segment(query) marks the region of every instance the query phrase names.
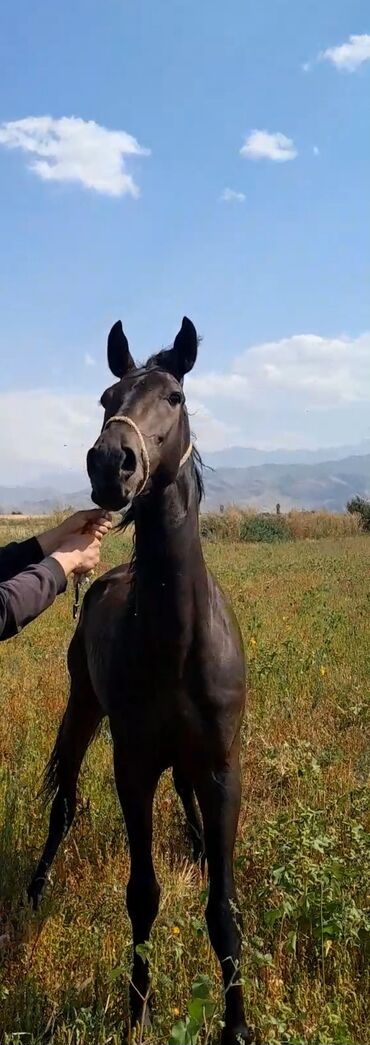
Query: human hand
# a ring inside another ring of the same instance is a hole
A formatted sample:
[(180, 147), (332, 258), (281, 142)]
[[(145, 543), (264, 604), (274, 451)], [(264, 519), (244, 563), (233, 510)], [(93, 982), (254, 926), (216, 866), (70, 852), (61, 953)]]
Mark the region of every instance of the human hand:
[(86, 575), (96, 568), (100, 560), (101, 542), (101, 536), (96, 536), (87, 530), (85, 533), (79, 533), (74, 536), (70, 536), (61, 543), (60, 547), (52, 553), (52, 557), (56, 559), (62, 567), (66, 577), (73, 573), (79, 575)]
[(65, 541), (83, 534), (87, 533), (100, 540), (112, 529), (112, 520), (110, 514), (99, 508), (83, 511), (79, 511), (66, 519), (56, 527), (42, 534), (37, 538), (44, 555), (49, 555), (55, 553)]

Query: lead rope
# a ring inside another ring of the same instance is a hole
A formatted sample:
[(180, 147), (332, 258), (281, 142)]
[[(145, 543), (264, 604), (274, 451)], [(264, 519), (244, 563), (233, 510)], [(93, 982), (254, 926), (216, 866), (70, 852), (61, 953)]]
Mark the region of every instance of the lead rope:
[[(81, 588), (81, 587), (89, 585), (93, 579), (94, 571), (92, 570), (85, 574), (74, 573), (73, 578), (74, 600), (72, 612), (73, 620), (77, 619)], [(83, 532), (88, 532), (89, 524), (86, 522)]]
[[(127, 416), (123, 415), (116, 415), (106, 420), (105, 429), (113, 422), (119, 422), (128, 424), (135, 432), (138, 438), (140, 446), (143, 466), (143, 479), (137, 493), (141, 493), (144, 489), (150, 476), (150, 461), (144, 438), (139, 428), (133, 420)], [(77, 620), (81, 586), (91, 580), (92, 575), (88, 575), (83, 578), (79, 575), (75, 573), (73, 581), (74, 589), (73, 620)], [(191, 441), (186, 451), (180, 460), (179, 465), (179, 471), (188, 460), (193, 450), (193, 445)]]
[(77, 619), (80, 597), (81, 592), (81, 588), (87, 586), (92, 582), (94, 576), (94, 572), (93, 570), (88, 573), (83, 575), (75, 573), (73, 576), (74, 602), (72, 612), (73, 620)]
[(74, 600), (72, 612), (73, 620), (77, 619), (78, 610), (80, 595), (80, 578), (76, 573), (73, 578)]

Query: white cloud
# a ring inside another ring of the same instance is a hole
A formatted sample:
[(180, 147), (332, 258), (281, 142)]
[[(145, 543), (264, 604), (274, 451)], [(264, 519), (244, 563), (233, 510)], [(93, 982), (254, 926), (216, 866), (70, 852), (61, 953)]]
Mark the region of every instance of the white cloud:
[(97, 364), (96, 363), (95, 359), (91, 356), (89, 352), (86, 352), (84, 358), (85, 365), (88, 367), (93, 367)]
[(201, 450), (217, 450), (234, 444), (237, 439), (241, 437), (241, 429), (236, 425), (227, 423), (219, 419), (201, 402), (195, 399), (190, 395), (188, 398), (188, 407), (191, 429), (195, 436)]
[(0, 125), (0, 144), (11, 149), (18, 149), (37, 158), (32, 159), (28, 166), (42, 179), (48, 181), (75, 182), (101, 193), (117, 197), (126, 194), (138, 197), (139, 189), (132, 176), (126, 169), (126, 162), (130, 157), (149, 155), (149, 150), (142, 148), (134, 137), (124, 131), (112, 131), (91, 121), (73, 117), (64, 117), (57, 119), (48, 116), (30, 117)]
[(234, 202), (243, 203), (246, 198), (244, 193), (228, 188), (225, 188), (221, 196), (221, 201), (228, 202)]
[[(88, 487), (85, 462), (87, 451), (96, 439), (101, 428), (103, 412), (97, 401), (98, 395), (75, 393), (60, 393), (45, 389), (32, 389), (13, 392), (0, 393), (0, 483), (8, 485), (23, 483), (30, 485), (43, 474), (62, 475), (61, 487), (68, 493), (69, 472), (80, 473), (82, 486), (85, 478)], [(196, 398), (189, 397), (188, 404), (191, 426), (202, 449), (212, 450), (231, 445), (241, 435), (238, 427), (215, 417), (211, 410)]]
[(280, 132), (272, 133), (265, 130), (254, 129), (249, 135), (240, 151), (241, 155), (246, 158), (253, 160), (268, 159), (275, 162), (284, 162), (295, 159), (297, 155), (297, 150), (292, 139), (289, 138)]
[(251, 393), (251, 386), (248, 377), (235, 372), (218, 373), (211, 370), (205, 374), (197, 376), (193, 374), (187, 378), (187, 386), (191, 394), (207, 399), (212, 398), (225, 399), (244, 402), (249, 400)]
[(260, 344), (247, 349), (234, 363), (230, 371), (223, 373), (210, 373), (188, 377), (188, 387), (193, 394), (203, 399), (215, 398), (253, 404), (254, 410), (259, 400), (264, 411), (269, 404), (284, 411), (293, 396), (303, 408), (316, 409), (336, 408), (345, 404), (370, 403), (370, 334), (364, 334), (356, 339), (342, 338), (327, 339), (314, 335), (298, 335), (278, 341)]
[(320, 151), (318, 147), (316, 146), (317, 145), (313, 146), (313, 153), (315, 156), (319, 156), (320, 155)]
[[(342, 337), (328, 338), (305, 334), (255, 345), (243, 352), (224, 372), (193, 373), (186, 378), (186, 390), (191, 427), (195, 433), (201, 450), (214, 450), (237, 444), (262, 448), (352, 445), (370, 435), (370, 332), (355, 338)], [(96, 438), (102, 424), (102, 410), (97, 401), (103, 385), (98, 374), (96, 394), (58, 392), (47, 389), (22, 390), (0, 393), (0, 483), (10, 485), (24, 483), (29, 485), (45, 472), (61, 475), (60, 486), (68, 492), (69, 474), (73, 472), (86, 476), (85, 460), (87, 451)]]
[(62, 394), (45, 389), (0, 393), (0, 419), (1, 481), (11, 484), (21, 481), (31, 482), (43, 471), (53, 470), (85, 469), (85, 457), (88, 448), (97, 437), (102, 421), (102, 411), (94, 396), (76, 393)]
[(363, 63), (370, 60), (370, 34), (352, 34), (346, 42), (340, 45), (328, 48), (319, 54), (318, 61), (326, 60), (334, 64), (337, 69), (352, 72), (356, 71)]
[(212, 408), (215, 415), (223, 421), (239, 428), (238, 445), (253, 446), (263, 449), (282, 447), (310, 448), (348, 444), (353, 445), (370, 436), (370, 332), (357, 338), (327, 338), (306, 334), (255, 345), (245, 351), (222, 372), (213, 370), (203, 373), (193, 372), (187, 379), (187, 394)]

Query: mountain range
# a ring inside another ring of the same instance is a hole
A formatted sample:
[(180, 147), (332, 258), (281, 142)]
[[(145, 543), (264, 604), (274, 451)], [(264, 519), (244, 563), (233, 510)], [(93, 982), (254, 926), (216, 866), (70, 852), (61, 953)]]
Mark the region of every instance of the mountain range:
[[(343, 511), (349, 499), (357, 495), (370, 498), (370, 465), (369, 440), (355, 448), (342, 447), (329, 451), (285, 450), (263, 451), (252, 448), (235, 447), (204, 455), (205, 497), (202, 510), (218, 509), (222, 505), (235, 504), (254, 507), (260, 510), (272, 510), (279, 501), (282, 511), (292, 508), (318, 509), (322, 508), (333, 511)], [(84, 473), (63, 472), (46, 474), (28, 486), (0, 486), (0, 514), (20, 511), (26, 514), (48, 514), (58, 508), (81, 508), (91, 506), (90, 493)]]
[(264, 450), (248, 447), (234, 446), (212, 452), (205, 452), (202, 456), (205, 463), (213, 468), (241, 468), (269, 464), (312, 464), (343, 460), (348, 457), (370, 454), (370, 437), (357, 445), (318, 448), (313, 450), (301, 448), (295, 449), (279, 448), (275, 450)]
[(206, 490), (205, 507), (214, 509), (220, 506), (230, 504), (247, 505), (262, 510), (272, 510), (278, 502), (283, 512), (292, 508), (307, 509), (324, 509), (332, 511), (343, 511), (350, 499), (358, 494), (366, 498), (370, 497), (370, 454), (359, 456), (353, 456), (340, 460), (325, 461), (314, 464), (280, 464), (270, 463), (258, 466), (234, 468), (219, 468), (212, 472), (206, 474)]

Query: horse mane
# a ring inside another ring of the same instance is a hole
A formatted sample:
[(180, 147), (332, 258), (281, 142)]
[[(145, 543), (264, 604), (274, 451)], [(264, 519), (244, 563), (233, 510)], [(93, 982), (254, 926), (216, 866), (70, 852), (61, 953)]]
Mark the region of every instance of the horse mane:
[[(174, 342), (164, 347), (151, 355), (144, 366), (145, 369), (163, 369), (167, 373), (167, 369), (165, 361), (166, 357), (166, 353), (170, 352), (174, 347)], [(198, 349), (203, 339), (202, 336), (197, 334), (197, 347)], [(164, 364), (162, 368), (162, 363)]]
[(191, 457), (193, 465), (194, 470), (197, 489), (198, 499), (198, 506), (199, 506), (204, 496), (204, 477), (203, 479), (204, 465), (200, 453), (195, 445), (193, 447)]

